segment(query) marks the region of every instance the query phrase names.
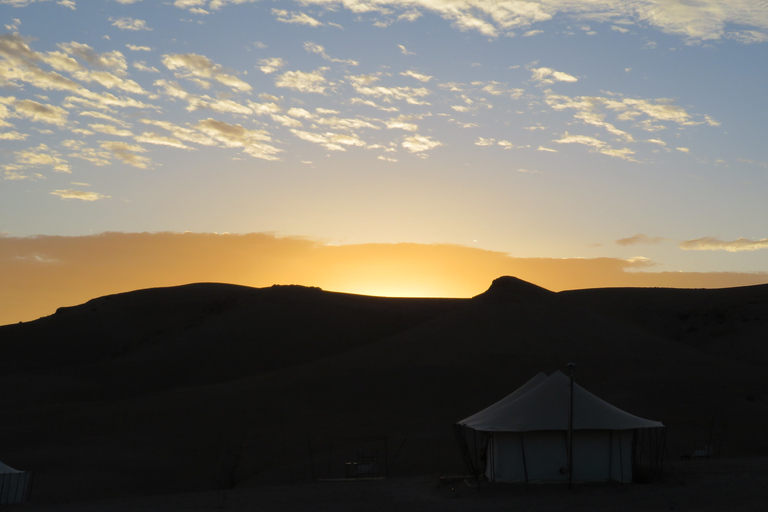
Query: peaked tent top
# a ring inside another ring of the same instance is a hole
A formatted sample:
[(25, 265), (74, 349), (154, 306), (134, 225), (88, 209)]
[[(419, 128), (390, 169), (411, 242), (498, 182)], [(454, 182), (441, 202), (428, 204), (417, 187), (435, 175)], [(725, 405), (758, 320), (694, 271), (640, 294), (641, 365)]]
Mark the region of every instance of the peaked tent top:
[[(457, 423), (480, 431), (514, 431), (567, 430), (569, 426), (570, 396), (570, 378), (558, 370), (548, 377), (539, 373), (514, 392), (502, 400)], [(641, 428), (664, 427), (661, 422), (649, 420), (632, 415), (606, 402), (574, 383), (573, 390), (573, 430), (625, 430)]]
[(22, 473), (22, 471), (17, 470), (1, 462), (0, 463), (0, 474), (15, 473)]

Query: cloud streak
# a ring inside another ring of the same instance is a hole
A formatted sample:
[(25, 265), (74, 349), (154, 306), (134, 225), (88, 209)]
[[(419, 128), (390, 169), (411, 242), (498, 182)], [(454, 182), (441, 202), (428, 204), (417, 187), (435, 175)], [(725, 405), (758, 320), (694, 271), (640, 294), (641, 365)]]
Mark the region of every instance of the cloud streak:
[(653, 244), (657, 244), (662, 242), (666, 239), (662, 237), (650, 237), (644, 234), (636, 234), (634, 236), (617, 240), (615, 243), (622, 246), (638, 245)]
[(165, 66), (170, 70), (176, 72), (176, 76), (182, 78), (191, 78), (212, 79), (217, 81), (238, 91), (250, 91), (253, 86), (232, 75), (224, 72), (222, 67), (203, 55), (189, 53), (187, 54), (174, 54), (164, 55), (162, 61)]
[(107, 199), (110, 197), (91, 191), (84, 191), (69, 189), (64, 190), (56, 190), (51, 192), (51, 194), (61, 197), (63, 199), (75, 199), (89, 202)]
[(752, 251), (764, 249), (768, 249), (768, 238), (755, 240), (743, 238), (730, 241), (725, 241), (721, 240), (716, 237), (706, 237), (702, 238), (684, 241), (679, 244), (679, 247), (684, 250), (713, 251), (721, 251), (733, 252)]

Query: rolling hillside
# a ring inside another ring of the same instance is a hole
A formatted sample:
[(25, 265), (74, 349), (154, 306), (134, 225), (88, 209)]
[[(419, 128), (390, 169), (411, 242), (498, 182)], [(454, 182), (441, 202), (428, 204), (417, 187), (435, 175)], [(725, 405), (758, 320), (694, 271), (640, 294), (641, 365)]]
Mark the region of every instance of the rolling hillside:
[(195, 491), (308, 480), (320, 463), (316, 460), (333, 439), (340, 443), (386, 436), (392, 475), (461, 473), (462, 467), (450, 425), (503, 397), (539, 371), (550, 373), (574, 361), (576, 381), (596, 395), (631, 413), (664, 422), (668, 427), (667, 457), (674, 459), (714, 440), (722, 457), (768, 455), (768, 384), (760, 371), (766, 362), (765, 343), (758, 337), (765, 324), (768, 286), (722, 290), (614, 289), (554, 293), (511, 277), (503, 277), (474, 299), (396, 299), (349, 295), (296, 286), (255, 289), (216, 283), (139, 291), (98, 298), (33, 322), (0, 327), (0, 460), (12, 466), (36, 471), (35, 496), (41, 502), (99, 497)]

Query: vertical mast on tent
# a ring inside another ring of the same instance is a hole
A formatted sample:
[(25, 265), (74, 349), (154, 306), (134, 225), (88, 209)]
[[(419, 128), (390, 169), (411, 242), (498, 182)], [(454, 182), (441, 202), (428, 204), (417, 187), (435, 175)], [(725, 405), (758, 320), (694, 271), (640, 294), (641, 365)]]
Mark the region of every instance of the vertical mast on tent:
[(570, 362), (567, 365), (570, 383), (569, 410), (568, 435), (568, 473), (569, 489), (572, 488), (573, 478), (573, 404), (573, 371), (574, 363)]

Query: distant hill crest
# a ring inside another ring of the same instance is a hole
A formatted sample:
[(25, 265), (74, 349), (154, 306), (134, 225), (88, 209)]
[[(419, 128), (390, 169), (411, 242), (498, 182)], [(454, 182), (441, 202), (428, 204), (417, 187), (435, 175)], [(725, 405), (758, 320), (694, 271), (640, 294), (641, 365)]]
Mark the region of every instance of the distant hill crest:
[(474, 299), (500, 301), (516, 301), (550, 297), (555, 296), (554, 292), (518, 278), (511, 276), (503, 276), (494, 280), (488, 290), (481, 294), (472, 298)]

